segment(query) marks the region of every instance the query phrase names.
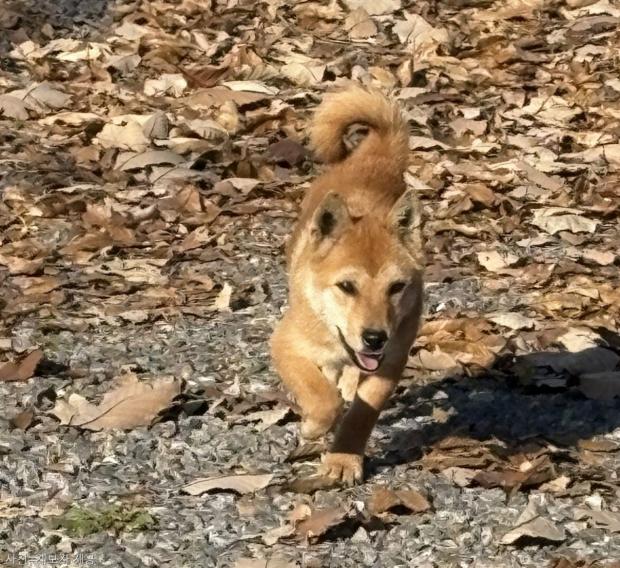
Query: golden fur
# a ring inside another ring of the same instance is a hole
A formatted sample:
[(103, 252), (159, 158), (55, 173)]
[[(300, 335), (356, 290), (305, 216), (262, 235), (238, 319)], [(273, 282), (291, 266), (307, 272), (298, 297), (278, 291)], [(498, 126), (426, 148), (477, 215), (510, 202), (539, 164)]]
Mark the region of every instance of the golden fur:
[[(408, 128), (397, 105), (378, 92), (355, 87), (327, 96), (316, 112), (310, 131), (311, 142), (318, 157), (328, 164), (326, 171), (313, 183), (302, 205), (302, 212), (288, 247), (289, 275), (289, 308), (274, 332), (271, 343), (274, 365), (286, 386), (291, 390), (302, 410), (302, 436), (312, 438), (324, 435), (335, 423), (344, 405), (336, 383), (345, 366), (354, 366), (362, 372), (355, 397), (336, 434), (333, 447), (323, 458), (324, 469), (332, 478), (349, 483), (361, 480), (364, 448), (380, 411), (399, 380), (417, 331), (422, 305), (422, 281), (423, 261), (420, 209), (413, 193), (406, 190), (403, 176), (408, 160)], [(368, 126), (368, 134), (349, 155), (343, 140), (348, 128), (357, 122)], [(372, 338), (378, 331), (383, 339)]]

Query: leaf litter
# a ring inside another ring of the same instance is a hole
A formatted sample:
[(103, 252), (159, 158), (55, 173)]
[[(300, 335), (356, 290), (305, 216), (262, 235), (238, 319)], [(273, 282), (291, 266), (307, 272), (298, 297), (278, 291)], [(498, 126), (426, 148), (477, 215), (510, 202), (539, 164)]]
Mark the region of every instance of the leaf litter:
[[(1, 501), (17, 524), (10, 541), (24, 547), (39, 532), (51, 494), (75, 500), (86, 494), (144, 499), (160, 509), (138, 539), (93, 533), (80, 544), (113, 559), (125, 554), (147, 565), (165, 565), (179, 549), (186, 564), (219, 565), (219, 551), (229, 551), (223, 565), (299, 565), (298, 542), (307, 542), (306, 565), (449, 565), (455, 555), (493, 565), (547, 565), (566, 551), (578, 554), (575, 565), (596, 565), (618, 558), (617, 507), (620, 284), (618, 280), (620, 158), (618, 132), (618, 9), (610, 2), (531, 2), (407, 3), (400, 0), (286, 3), (280, 2), (61, 2), (9, 2), (0, 24), (0, 159), (2, 163), (0, 214), (0, 384), (11, 438), (0, 437), (0, 450), (11, 473)], [(278, 384), (268, 365), (268, 334), (284, 303), (282, 248), (307, 183), (315, 171), (303, 128), (324, 92), (351, 79), (391, 91), (403, 104), (411, 129), (408, 183), (417, 189), (427, 218), (427, 314), (401, 388), (370, 443), (366, 485), (344, 492), (313, 476), (320, 446), (298, 447), (295, 409), (270, 392)], [(394, 504), (370, 521), (368, 511), (375, 486), (388, 487), (379, 504)], [(248, 497), (253, 513), (240, 522), (234, 503)], [(415, 512), (425, 502), (401, 495), (414, 485), (433, 508)], [(243, 485), (242, 479), (267, 470), (271, 482)], [(197, 496), (178, 490), (197, 480), (207, 488)], [(538, 494), (534, 517), (516, 520)], [(68, 527), (53, 536), (66, 548)], [(288, 517), (300, 498), (306, 500), (294, 520)], [(27, 493), (14, 480), (31, 479)], [(130, 384), (117, 383), (132, 368)]]

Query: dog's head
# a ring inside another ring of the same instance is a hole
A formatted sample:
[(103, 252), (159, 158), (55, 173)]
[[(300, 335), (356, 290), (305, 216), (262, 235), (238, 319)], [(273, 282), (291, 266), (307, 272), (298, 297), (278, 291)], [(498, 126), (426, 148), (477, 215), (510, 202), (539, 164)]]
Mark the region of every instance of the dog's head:
[(333, 333), (338, 336), (352, 360), (362, 371), (371, 372), (378, 368), (388, 345), (402, 319), (422, 301), (420, 297), (423, 262), (421, 217), (419, 205), (412, 191), (407, 191), (399, 199), (385, 219), (372, 214), (357, 218), (352, 217), (343, 199), (336, 193), (329, 193), (315, 211), (308, 228), (307, 251), (309, 259), (307, 277), (303, 284), (303, 290), (313, 309)]

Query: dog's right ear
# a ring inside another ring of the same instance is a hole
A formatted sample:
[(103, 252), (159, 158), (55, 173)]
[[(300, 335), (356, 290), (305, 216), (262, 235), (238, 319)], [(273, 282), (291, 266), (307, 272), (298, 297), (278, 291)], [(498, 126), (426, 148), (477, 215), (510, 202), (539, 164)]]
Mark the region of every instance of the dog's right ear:
[(311, 228), (311, 233), (312, 239), (316, 242), (321, 242), (327, 239), (333, 239), (340, 235), (345, 228), (351, 223), (351, 218), (349, 212), (345, 203), (341, 196), (333, 192), (329, 192), (325, 197), (316, 210), (313, 217)]
[(404, 245), (412, 251), (418, 252), (423, 250), (422, 227), (422, 216), (421, 207), (418, 201), (414, 190), (407, 190), (400, 197), (393, 207), (389, 215), (389, 221), (396, 234)]

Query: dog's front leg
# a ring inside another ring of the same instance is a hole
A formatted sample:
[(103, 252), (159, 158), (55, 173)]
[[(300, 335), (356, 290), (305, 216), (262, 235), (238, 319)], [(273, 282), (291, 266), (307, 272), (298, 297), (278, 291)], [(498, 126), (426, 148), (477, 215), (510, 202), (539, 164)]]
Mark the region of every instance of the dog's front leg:
[(307, 439), (316, 439), (329, 431), (340, 414), (343, 403), (336, 385), (325, 377), (317, 365), (311, 360), (295, 351), (296, 342), (287, 337), (279, 328), (274, 335), (271, 346), (274, 364), (283, 382), (292, 393), (302, 412), (301, 436)]
[(362, 480), (363, 476), (363, 463), (364, 453), (368, 439), (382, 409), (397, 385), (399, 374), (388, 374), (382, 375), (370, 375), (362, 378), (352, 405), (345, 415), (337, 432), (331, 451), (323, 456), (323, 472), (336, 481), (342, 481), (349, 485)]

